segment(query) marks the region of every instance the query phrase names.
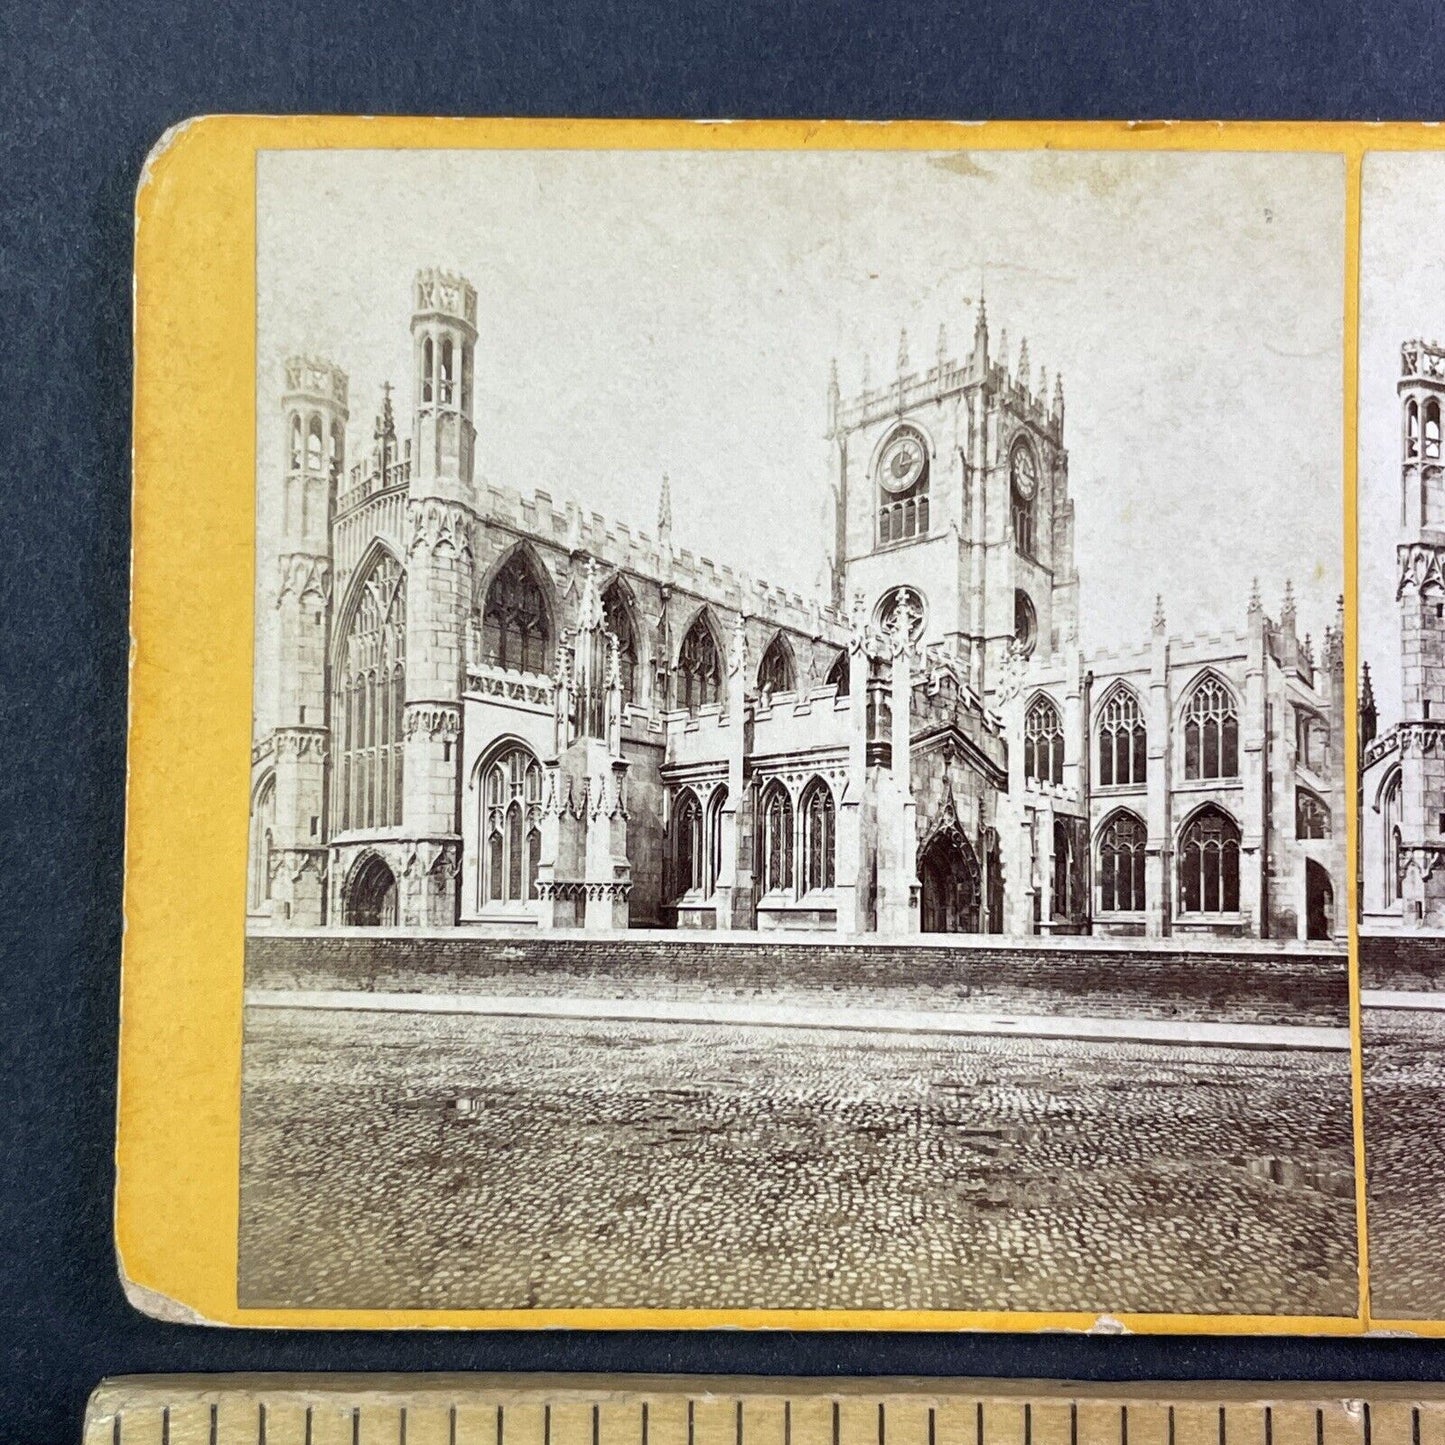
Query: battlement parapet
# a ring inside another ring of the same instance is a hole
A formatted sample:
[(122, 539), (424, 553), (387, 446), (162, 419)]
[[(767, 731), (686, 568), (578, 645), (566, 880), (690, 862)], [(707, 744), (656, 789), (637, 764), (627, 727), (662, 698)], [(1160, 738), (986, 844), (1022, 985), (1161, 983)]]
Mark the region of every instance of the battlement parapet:
[(438, 314), (459, 318), (475, 329), (477, 312), (477, 292), (466, 278), (439, 268), (424, 268), (416, 274), (413, 291), (414, 311), (415, 315)]
[(298, 398), (317, 400), (338, 407), (343, 413), (347, 412), (349, 384), (347, 374), (329, 360), (302, 355), (288, 357), (284, 363), (285, 381), (283, 404)]
[(580, 507), (570, 499), (559, 506), (550, 493), (540, 488), (530, 495), (488, 481), (479, 488), (483, 522), (505, 527), (537, 541), (595, 557), (600, 564), (636, 573), (670, 589), (695, 595), (702, 601), (810, 637), (818, 637), (840, 646), (846, 642), (849, 620), (829, 602), (811, 601), (799, 592), (761, 580), (685, 548), (666, 548), (653, 534)]
[(1434, 381), (1445, 385), (1445, 350), (1438, 342), (1415, 338), (1403, 342), (1401, 348), (1401, 383), (1421, 380)]

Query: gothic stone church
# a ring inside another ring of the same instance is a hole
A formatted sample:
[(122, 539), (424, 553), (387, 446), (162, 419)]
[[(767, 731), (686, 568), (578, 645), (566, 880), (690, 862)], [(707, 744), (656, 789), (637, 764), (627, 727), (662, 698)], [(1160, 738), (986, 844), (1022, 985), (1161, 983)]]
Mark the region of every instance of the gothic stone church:
[(1360, 703), (1360, 903), (1362, 923), (1373, 929), (1445, 928), (1445, 690), (1445, 460), (1442, 456), (1442, 407), (1445, 403), (1445, 349), (1416, 339), (1402, 345), (1398, 393), (1400, 405), (1400, 529), (1396, 560), (1401, 716), (1398, 724), (1381, 732), (1368, 666), (1364, 670)]
[(911, 364), (902, 344), (895, 378), (845, 399), (834, 374), (827, 402), (828, 576), (806, 597), (674, 545), (666, 482), (653, 532), (536, 491), (529, 496), (478, 479), (472, 404), (478, 297), (466, 279), (427, 270), (413, 284), (410, 408), (400, 437), (388, 392), (365, 458), (347, 468), (348, 383), (336, 365), (301, 357), (286, 364), (279, 563), (258, 665), (274, 670), (259, 698), (253, 765), (249, 902), (251, 927), (365, 926), (584, 929), (647, 927), (887, 933), (1238, 935), (1320, 939), (1343, 932), (1335, 885), (1344, 873), (1341, 628), (1327, 631), (1318, 665), (1288, 596), (1277, 622), (1253, 599), (1237, 633), (1171, 638), (1162, 614), (1137, 650), (1082, 656), (1062, 385), (993, 349), (981, 303), (968, 356)]

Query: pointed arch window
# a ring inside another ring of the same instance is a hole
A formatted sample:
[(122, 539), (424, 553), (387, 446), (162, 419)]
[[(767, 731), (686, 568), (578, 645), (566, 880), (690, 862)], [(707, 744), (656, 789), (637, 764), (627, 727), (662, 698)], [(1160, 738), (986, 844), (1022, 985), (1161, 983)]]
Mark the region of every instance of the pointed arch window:
[(637, 702), (638, 650), (631, 610), (621, 584), (614, 580), (605, 590), (601, 598), (606, 627), (617, 639), (620, 679), (623, 702), (629, 705)]
[(759, 664), (757, 682), (759, 693), (765, 698), (777, 693), (792, 692), (796, 687), (794, 663), (791, 649), (782, 635), (778, 633), (769, 643)]
[(329, 476), (333, 481), (340, 477), (344, 459), (344, 433), (340, 420), (332, 422), (329, 435), (327, 467)]
[(542, 770), (533, 753), (521, 744), (508, 744), (481, 769), (482, 798), (479, 887), (481, 907), (528, 907), (535, 901), (541, 850)]
[(1189, 697), (1185, 710), (1185, 777), (1190, 780), (1231, 779), (1239, 777), (1239, 725), (1234, 695), (1217, 676), (1207, 675), (1196, 684)]
[(801, 806), (803, 830), (803, 890), (805, 894), (817, 890), (833, 889), (835, 880), (835, 808), (831, 789), (822, 778), (814, 778), (803, 796)]
[(1035, 512), (1038, 487), (1038, 464), (1033, 451), (1027, 442), (1019, 441), (1009, 455), (1009, 466), (1012, 527), (1016, 551), (1024, 557), (1034, 559), (1037, 554)]
[(709, 820), (706, 866), (707, 891), (710, 895), (715, 894), (723, 859), (723, 813), (728, 795), (727, 785), (719, 785), (709, 800), (708, 814)]
[(826, 684), (835, 688), (835, 697), (839, 698), (848, 697), (850, 689), (850, 669), (849, 656), (846, 651), (840, 651), (834, 660), (827, 675)]
[(1041, 695), (1033, 700), (1026, 711), (1024, 730), (1024, 772), (1026, 778), (1043, 783), (1063, 784), (1064, 738), (1061, 717), (1058, 709), (1051, 699)]
[(892, 435), (880, 453), (877, 470), (878, 512), (878, 545), (886, 545), (926, 535), (929, 530), (929, 496), (930, 474), (929, 446), (923, 435), (912, 427), (902, 427)]
[(1099, 874), (1099, 908), (1102, 913), (1141, 912), (1145, 907), (1145, 868), (1147, 829), (1142, 819), (1132, 812), (1120, 811), (1110, 817), (1100, 835), (1098, 862)]
[(1301, 840), (1324, 839), (1331, 836), (1331, 816), (1328, 808), (1320, 798), (1310, 790), (1299, 788), (1296, 794), (1296, 837)]
[(293, 414), (291, 418), (290, 435), (290, 470), (294, 472), (301, 470), (303, 449), (302, 438), (302, 424), (299, 415)]
[(488, 588), (483, 606), (482, 623), (483, 660), (489, 665), (511, 671), (546, 675), (551, 659), (551, 634), (548, 609), (542, 586), (527, 556), (515, 550), (498, 571)]
[(774, 782), (765, 793), (762, 815), (763, 823), (763, 879), (765, 892), (792, 892), (794, 885), (793, 852), (793, 807), (787, 791), (780, 783)]
[(1439, 399), (1432, 398), (1425, 404), (1423, 433), (1424, 439), (1423, 454), (1426, 459), (1437, 460), (1441, 457), (1441, 411)]
[(434, 386), (435, 352), (434, 343), (432, 337), (426, 337), (423, 344), (422, 389), (422, 402), (429, 405), (433, 400)]
[(1233, 818), (1215, 805), (1206, 805), (1191, 818), (1181, 833), (1179, 847), (1180, 904), (1183, 913), (1230, 913), (1238, 911), (1240, 895), (1240, 830)]
[(691, 789), (686, 789), (679, 795), (674, 813), (674, 873), (677, 897), (702, 891), (704, 882), (704, 836), (702, 810), (698, 797)]
[(1099, 785), (1104, 786), (1144, 785), (1147, 774), (1147, 732), (1136, 694), (1128, 688), (1120, 687), (1109, 696), (1101, 710), (1098, 728)]
[(338, 652), (333, 714), (341, 744), (333, 791), (333, 811), (342, 831), (400, 826), (403, 804), (406, 599), (404, 571), (391, 553), (380, 552), (359, 586), (359, 593)]
[(685, 635), (680, 652), (676, 674), (677, 704), (689, 712), (696, 712), (699, 708), (719, 703), (721, 671), (717, 646), (705, 615), (700, 613)]
[(268, 775), (256, 793), (251, 822), (251, 905), (254, 911), (261, 908), (273, 897), (272, 870), (276, 805), (274, 773)]
[(318, 472), (322, 470), (323, 462), (323, 427), (321, 417), (313, 414), (309, 419), (307, 431), (306, 460), (307, 471)]
[(452, 405), (454, 392), (454, 344), (449, 336), (442, 340), (440, 350), (440, 401), (442, 405)]
[(1403, 894), (1403, 875), (1404, 857), (1402, 845), (1402, 829), (1403, 815), (1401, 774), (1396, 770), (1385, 789), (1381, 807), (1385, 875), (1382, 881), (1386, 906), (1392, 906), (1400, 902)]

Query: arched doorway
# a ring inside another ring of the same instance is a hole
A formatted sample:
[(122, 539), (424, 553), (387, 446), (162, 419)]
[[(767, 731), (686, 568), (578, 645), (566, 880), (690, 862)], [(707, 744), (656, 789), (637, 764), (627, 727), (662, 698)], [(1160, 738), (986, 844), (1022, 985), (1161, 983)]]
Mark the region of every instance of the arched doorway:
[(397, 888), (395, 878), (391, 870), (379, 856), (373, 853), (366, 858), (353, 877), (347, 899), (346, 922), (349, 926), (364, 927), (395, 926), (397, 922)]
[(921, 886), (920, 925), (923, 932), (974, 933), (980, 931), (980, 906), (979, 867), (972, 849), (957, 828), (947, 827), (935, 834), (923, 851), (918, 866)]
[(1306, 859), (1306, 901), (1307, 917), (1306, 938), (1312, 940), (1324, 940), (1333, 937), (1334, 894), (1332, 883), (1328, 872), (1323, 865), (1312, 859)]

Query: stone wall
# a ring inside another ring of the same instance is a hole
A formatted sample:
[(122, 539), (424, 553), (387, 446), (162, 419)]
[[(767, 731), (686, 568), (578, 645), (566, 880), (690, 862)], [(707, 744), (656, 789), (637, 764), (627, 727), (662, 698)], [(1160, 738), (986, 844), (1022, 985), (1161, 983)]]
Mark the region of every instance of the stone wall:
[(1012, 948), (978, 943), (950, 946), (804, 943), (781, 941), (716, 942), (686, 937), (622, 936), (602, 939), (361, 936), (353, 935), (252, 936), (245, 944), (249, 987), (552, 996), (741, 999), (889, 1007), (1348, 1027), (1348, 975), (1344, 954), (1326, 953), (1078, 947)]

